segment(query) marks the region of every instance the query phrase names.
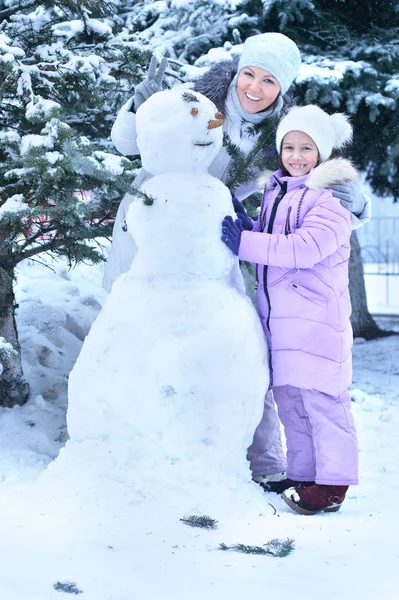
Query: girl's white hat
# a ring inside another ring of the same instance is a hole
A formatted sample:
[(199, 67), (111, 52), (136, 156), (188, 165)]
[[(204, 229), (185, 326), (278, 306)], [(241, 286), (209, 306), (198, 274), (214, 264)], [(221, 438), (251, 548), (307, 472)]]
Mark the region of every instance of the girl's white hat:
[(276, 138), (276, 146), (279, 153), (280, 151), (282, 142), (285, 135), (292, 131), (300, 131), (307, 134), (315, 143), (318, 149), (321, 161), (327, 160), (334, 148), (340, 148), (351, 141), (353, 130), (349, 120), (348, 116), (343, 113), (337, 113), (329, 115), (316, 105), (309, 105), (304, 107), (293, 107), (280, 122), (277, 129)]
[(300, 52), (296, 44), (289, 38), (283, 34), (271, 32), (255, 35), (246, 39), (238, 65), (238, 73), (244, 68), (251, 66), (262, 68), (276, 78), (281, 88), (281, 94), (285, 94), (293, 81), (299, 73), (301, 62)]

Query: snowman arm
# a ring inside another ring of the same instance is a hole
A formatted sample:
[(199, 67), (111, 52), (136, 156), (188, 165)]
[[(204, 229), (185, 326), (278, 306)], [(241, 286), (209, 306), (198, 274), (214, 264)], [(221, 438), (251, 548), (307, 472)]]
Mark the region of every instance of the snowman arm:
[(136, 121), (136, 114), (131, 110), (134, 102), (134, 96), (132, 96), (123, 106), (119, 112), (111, 130), (111, 138), (117, 150), (124, 156), (136, 156), (140, 154), (137, 144)]

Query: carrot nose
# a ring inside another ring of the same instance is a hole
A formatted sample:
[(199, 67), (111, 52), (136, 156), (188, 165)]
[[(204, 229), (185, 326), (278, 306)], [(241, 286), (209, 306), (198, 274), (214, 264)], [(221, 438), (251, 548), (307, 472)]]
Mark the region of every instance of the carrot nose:
[(213, 129), (222, 126), (225, 122), (226, 121), (222, 118), (215, 118), (217, 119), (210, 120), (208, 123), (208, 129)]

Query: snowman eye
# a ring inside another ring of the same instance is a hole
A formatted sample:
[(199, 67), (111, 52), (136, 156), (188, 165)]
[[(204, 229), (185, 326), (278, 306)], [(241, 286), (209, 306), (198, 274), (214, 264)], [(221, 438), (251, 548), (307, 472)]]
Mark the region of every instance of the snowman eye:
[(197, 108), (192, 108), (190, 112), (191, 112), (191, 115), (196, 116), (198, 113), (199, 112)]

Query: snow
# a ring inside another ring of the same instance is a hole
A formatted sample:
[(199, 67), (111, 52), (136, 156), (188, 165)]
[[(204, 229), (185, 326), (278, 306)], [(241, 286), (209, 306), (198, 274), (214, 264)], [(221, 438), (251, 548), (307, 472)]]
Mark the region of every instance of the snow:
[[(249, 391), (261, 382), (262, 351), (253, 357), (254, 333), (260, 325), (252, 320), (253, 307), (240, 291), (238, 275), (231, 277), (234, 258), (221, 243), (208, 251), (212, 229), (232, 207), (227, 189), (199, 169), (188, 176), (181, 172), (176, 203), (173, 199), (168, 173), (160, 173), (147, 183), (146, 191), (157, 197), (153, 205), (134, 202), (127, 219), (140, 248), (130, 271), (119, 279), (107, 299), (101, 285), (103, 266), (82, 265), (69, 272), (62, 261), (23, 262), (18, 269), (17, 318), (25, 376), (31, 384), (30, 402), (21, 407), (0, 409), (1, 559), (0, 590), (6, 600), (52, 600), (60, 597), (54, 586), (67, 585), (88, 600), (130, 600), (134, 597), (164, 600), (257, 597), (282, 585), (285, 593), (300, 600), (311, 597), (335, 600), (338, 581), (342, 600), (396, 599), (397, 539), (396, 498), (399, 491), (399, 453), (396, 441), (399, 422), (398, 336), (367, 342), (357, 339), (354, 348), (353, 410), (359, 431), (361, 484), (351, 488), (341, 512), (307, 517), (292, 513), (279, 496), (264, 493), (250, 478), (244, 452), (254, 426), (254, 403)], [(220, 543), (262, 545), (274, 538), (296, 540), (293, 553), (283, 559), (221, 551)], [(180, 520), (187, 515), (207, 514), (219, 522), (216, 530), (191, 529)], [(173, 140), (174, 157), (183, 151), (187, 138), (184, 126)], [(200, 102), (199, 111), (196, 135), (210, 118)], [(154, 134), (164, 135), (154, 118), (142, 150)], [(203, 250), (200, 254), (194, 242), (199, 230)], [(203, 131), (217, 142), (218, 128)], [(170, 164), (158, 154), (158, 167), (162, 170)], [(170, 124), (182, 123), (175, 112)], [(204, 147), (210, 162), (214, 150)], [(67, 414), (68, 375), (70, 407)], [(243, 345), (238, 354), (234, 349), (238, 342)], [(170, 247), (179, 250), (172, 259)], [(152, 116), (141, 111), (144, 121)]]
[(384, 90), (387, 93), (393, 93), (393, 92), (397, 95), (399, 95), (399, 78), (397, 77), (388, 80)]
[[(159, 341), (159, 320), (149, 323), (133, 317), (130, 298), (142, 309), (163, 310), (171, 315), (183, 310), (181, 293), (154, 279), (152, 298), (148, 292), (148, 282), (142, 282), (133, 296), (133, 284), (126, 275), (107, 299), (101, 286), (103, 266), (81, 265), (70, 272), (62, 260), (57, 262), (45, 256), (19, 265), (16, 289), (18, 327), (25, 375), (32, 388), (28, 404), (10, 409), (0, 408), (0, 483), (1, 487), (0, 592), (5, 600), (56, 600), (62, 597), (53, 585), (67, 581), (86, 600), (131, 600), (144, 597), (153, 600), (205, 600), (256, 598), (278, 593), (301, 600), (310, 598), (328, 600), (396, 600), (399, 528), (395, 505), (399, 490), (399, 455), (397, 436), (399, 421), (399, 338), (395, 336), (369, 342), (357, 339), (354, 348), (353, 409), (359, 433), (361, 485), (351, 488), (341, 512), (310, 517), (293, 514), (277, 495), (263, 493), (258, 486), (234, 474), (227, 474), (206, 455), (190, 450), (186, 435), (178, 447), (164, 414), (152, 416), (148, 396), (159, 376), (157, 365), (176, 376), (176, 365), (171, 362), (167, 343), (158, 361), (136, 356), (129, 360), (136, 339), (127, 335), (127, 325), (142, 324), (143, 347), (147, 351)], [(186, 298), (204, 326), (226, 333), (228, 321), (213, 321), (214, 307), (231, 301), (230, 313), (238, 307), (237, 295), (217, 281), (207, 281), (201, 306), (198, 296), (188, 289)], [(148, 379), (148, 387), (141, 387), (142, 417), (151, 427), (158, 418), (158, 439), (140, 446), (128, 436), (137, 425), (135, 415), (129, 413), (129, 393), (138, 393), (134, 388), (139, 364)], [(265, 544), (271, 538), (295, 538), (295, 551), (284, 559), (220, 551), (219, 543)], [(75, 406), (75, 430), (84, 432), (67, 442), (67, 380), (81, 355), (76, 387), (88, 397), (88, 412), (79, 414), (82, 405)], [(112, 418), (101, 425), (121, 437), (111, 442), (96, 429), (104, 414), (104, 405), (94, 403), (89, 369), (94, 369), (97, 356), (104, 371), (100, 393)], [(229, 398), (222, 397), (223, 427), (235, 429), (238, 437), (230, 442), (243, 453), (249, 423), (238, 428), (229, 409)], [(217, 530), (191, 529), (179, 520), (189, 513), (201, 514), (205, 506), (218, 522)], [(232, 58), (240, 46), (214, 49), (191, 70), (196, 75), (212, 62)], [(179, 465), (181, 478), (158, 450), (165, 450), (166, 439), (177, 456), (183, 450), (192, 460)], [(240, 374), (240, 391), (253, 382), (253, 374), (234, 365), (230, 353), (225, 358), (232, 377)], [(148, 246), (151, 238), (165, 243), (166, 231), (150, 231), (151, 221), (142, 220), (141, 241)], [(23, 51), (8, 46), (10, 40), (0, 33), (1, 60), (15, 60)], [(209, 343), (196, 354), (211, 362), (221, 359), (218, 347)], [(23, 151), (35, 145), (53, 147), (44, 136), (24, 136)], [(79, 31), (79, 23), (59, 24), (56, 34), (70, 38)], [(175, 386), (167, 383), (163, 389), (165, 406), (176, 401)], [(115, 174), (119, 171), (119, 160), (103, 153), (98, 155)], [(325, 77), (318, 65), (306, 65), (302, 76)], [(199, 202), (197, 196), (187, 194), (188, 182), (183, 178), (180, 196)], [(342, 77), (343, 67), (334, 62), (336, 69), (326, 74), (334, 79)], [(123, 418), (117, 421), (115, 399), (122, 399)], [(166, 11), (167, 2), (153, 2), (148, 8)], [(366, 282), (370, 301), (380, 291)], [(99, 66), (88, 59), (80, 64), (88, 71)], [(57, 136), (57, 121), (53, 121), (45, 133)], [(162, 207), (135, 205), (137, 211), (166, 209)], [(233, 325), (244, 340), (242, 317)], [(212, 265), (213, 277), (225, 258), (219, 257)], [(192, 237), (193, 218), (181, 243)], [(239, 0), (214, 0), (235, 8)], [(116, 326), (100, 333), (104, 320)], [(164, 269), (168, 255), (157, 252)], [(46, 154), (50, 163), (56, 159), (56, 152)], [(192, 256), (178, 256), (193, 266)], [(222, 212), (226, 199), (219, 188)], [(399, 329), (397, 319), (385, 324)], [(183, 8), (189, 0), (173, 0)], [(13, 141), (19, 141), (10, 131), (5, 133)], [(108, 27), (97, 21), (105, 35)], [(174, 213), (176, 222), (185, 211)], [(176, 140), (169, 143), (174, 154)], [(154, 195), (160, 194), (155, 181)], [(164, 47), (159, 35), (158, 49)], [(177, 234), (168, 232), (177, 243)], [(39, 27), (40, 17), (32, 23)]]
[(327, 79), (333, 82), (342, 79), (343, 75), (341, 70), (335, 69), (326, 69), (325, 66), (320, 66), (312, 64), (302, 64), (299, 74), (295, 81), (298, 84), (312, 80)]
[(5, 203), (0, 206), (0, 219), (4, 213), (8, 212), (12, 212), (12, 213), (24, 210), (30, 208), (24, 201), (24, 196), (21, 194), (15, 194), (7, 199)]
[(60, 112), (58, 111), (62, 108), (60, 104), (51, 100), (45, 99), (37, 95), (34, 100), (28, 103), (26, 107), (26, 117), (28, 120), (41, 119), (44, 121), (45, 117), (49, 117), (54, 111)]
[(36, 134), (29, 134), (22, 137), (20, 150), (22, 155), (28, 153), (32, 147), (44, 147), (53, 148), (53, 142), (50, 137)]
[(4, 35), (4, 33), (0, 33), (0, 60), (4, 62), (12, 62), (19, 58), (24, 58), (25, 52), (21, 48), (10, 46), (11, 40), (8, 36)]
[[(149, 502), (166, 520), (179, 518), (177, 510), (181, 497), (185, 498), (186, 512), (209, 513), (212, 509), (237, 515), (269, 512), (257, 490), (252, 489), (245, 455), (263, 411), (263, 402), (269, 383), (267, 349), (259, 319), (239, 277), (238, 261), (220, 239), (220, 224), (226, 214), (233, 214), (230, 192), (220, 181), (208, 174), (207, 169), (222, 145), (222, 131), (215, 104), (198, 94), (172, 90), (156, 93), (137, 110), (137, 138), (144, 169), (155, 175), (140, 188), (155, 201), (149, 206), (138, 200), (131, 204), (126, 219), (129, 233), (134, 237), (138, 250), (129, 271), (117, 280), (85, 342), (69, 378), (67, 423), (70, 439), (46, 481), (50, 487), (67, 477), (72, 463), (76, 474), (84, 473), (90, 488), (105, 469), (113, 481), (131, 481), (131, 501), (138, 507)], [(80, 510), (91, 510), (92, 490), (86, 487), (80, 499)], [(91, 458), (89, 463), (82, 465), (81, 454)], [(169, 150), (173, 138), (173, 154)]]
[[(122, 163), (124, 159), (123, 157), (101, 151), (95, 151), (93, 154), (96, 160), (100, 161), (102, 165), (106, 170), (115, 175), (121, 175), (124, 170)], [(86, 138), (80, 138), (84, 145), (91, 142)]]
[[(132, 596), (157, 600), (196, 600), (225, 598), (259, 597), (266, 591), (283, 587), (284, 593), (300, 600), (308, 598), (310, 585), (313, 597), (335, 600), (338, 583), (342, 600), (395, 599), (397, 594), (398, 524), (396, 517), (396, 498), (399, 491), (399, 462), (397, 439), (399, 420), (399, 376), (398, 361), (399, 339), (394, 337), (354, 344), (353, 409), (359, 433), (361, 484), (351, 488), (341, 512), (310, 517), (293, 514), (277, 495), (259, 493), (259, 501), (264, 503), (263, 515), (249, 519), (244, 511), (240, 518), (226, 510), (211, 509), (211, 516), (220, 522), (216, 531), (189, 528), (178, 520), (196, 508), (187, 501), (184, 480), (173, 518), (167, 518), (156, 501), (140, 501), (140, 492), (135, 484), (134, 465), (120, 457), (113, 456), (101, 471), (93, 461), (94, 445), (86, 444), (85, 453), (77, 449), (74, 461), (50, 487), (48, 479), (57, 463), (52, 461), (65, 442), (66, 379), (79, 352), (83, 339), (105, 298), (101, 285), (103, 267), (82, 265), (69, 272), (62, 262), (46, 261), (48, 266), (28, 261), (21, 265), (17, 286), (18, 318), (26, 376), (32, 383), (31, 399), (26, 406), (0, 410), (1, 558), (0, 591), (6, 600), (56, 600), (62, 597), (52, 588), (56, 582), (73, 581), (87, 600), (132, 600)], [(295, 538), (296, 550), (287, 558), (274, 558), (219, 551), (219, 542), (261, 544), (275, 538)], [(40, 364), (44, 340), (61, 358), (61, 363)], [(155, 461), (149, 477), (159, 485), (166, 482)], [(90, 477), (82, 478), (82, 465), (90, 469)], [(82, 496), (91, 501), (82, 504)]]
[[(206, 172), (206, 168), (216, 156), (222, 145), (223, 138), (222, 127), (208, 128), (208, 122), (216, 118), (217, 108), (213, 103), (203, 97), (200, 103), (197, 99), (201, 96), (190, 90), (175, 89), (156, 93), (145, 103), (140, 106), (137, 112), (137, 143), (141, 153), (142, 163), (148, 172), (155, 174), (170, 172)], [(173, 152), (165, 152), (165, 148), (170, 148), (170, 137), (173, 131)], [(179, 155), (179, 162), (175, 159)]]

